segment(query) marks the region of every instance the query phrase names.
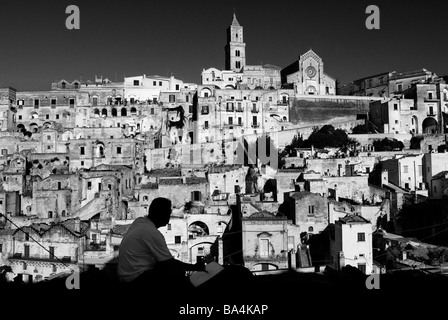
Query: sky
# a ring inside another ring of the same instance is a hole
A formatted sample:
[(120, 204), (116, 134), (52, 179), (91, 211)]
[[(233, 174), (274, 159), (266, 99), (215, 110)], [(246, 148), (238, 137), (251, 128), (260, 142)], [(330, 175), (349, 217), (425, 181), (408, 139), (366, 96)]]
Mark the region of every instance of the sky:
[[(448, 2), (443, 0), (408, 1), (398, 0), (367, 1), (363, 0), (313, 1), (293, 0), (229, 0), (225, 1), (209, 0), (172, 1), (140, 0), (115, 1), (109, 0), (41, 0), (37, 1), (0, 0), (0, 87), (11, 86), (20, 91), (37, 90), (50, 90), (53, 80), (94, 80), (95, 75), (106, 77), (113, 81), (122, 81), (124, 76), (150, 75), (173, 76), (186, 82), (200, 83), (201, 70), (212, 67), (224, 70), (226, 30), (231, 23), (234, 11), (244, 30), (247, 64), (272, 64), (283, 68), (297, 60), (301, 54), (312, 48), (323, 60), (325, 72), (335, 78), (342, 84), (367, 76), (390, 71), (404, 71), (425, 68), (439, 75), (448, 74), (446, 17)], [(65, 23), (69, 15), (65, 13), (68, 5), (77, 5), (80, 11), (80, 30), (67, 30)], [(380, 30), (366, 29), (367, 5), (377, 5), (380, 11)]]

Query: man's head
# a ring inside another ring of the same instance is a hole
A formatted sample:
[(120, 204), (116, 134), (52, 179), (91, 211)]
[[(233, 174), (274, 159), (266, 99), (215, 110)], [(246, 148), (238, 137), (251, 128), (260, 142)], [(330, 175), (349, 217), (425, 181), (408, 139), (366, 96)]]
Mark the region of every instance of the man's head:
[(160, 197), (153, 200), (149, 208), (148, 213), (148, 218), (154, 223), (157, 228), (167, 225), (169, 221), (172, 210), (171, 200), (164, 198)]

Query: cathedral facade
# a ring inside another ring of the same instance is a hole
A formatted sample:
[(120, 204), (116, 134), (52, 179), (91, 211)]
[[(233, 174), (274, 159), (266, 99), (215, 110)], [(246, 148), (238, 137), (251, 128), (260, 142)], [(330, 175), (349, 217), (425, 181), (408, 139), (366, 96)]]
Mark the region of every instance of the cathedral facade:
[(306, 95), (304, 94), (315, 95), (336, 95), (336, 80), (324, 72), (324, 64), (322, 60), (312, 49), (300, 56), (298, 60), (281, 70), (282, 83), (293, 84), (297, 94)]

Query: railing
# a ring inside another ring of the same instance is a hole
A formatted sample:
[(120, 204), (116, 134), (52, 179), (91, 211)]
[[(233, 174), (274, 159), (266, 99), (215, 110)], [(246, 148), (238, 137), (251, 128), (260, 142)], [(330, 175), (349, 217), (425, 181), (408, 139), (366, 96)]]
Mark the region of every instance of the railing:
[(58, 262), (60, 263), (61, 261), (65, 263), (76, 263), (77, 261), (73, 259), (73, 258), (69, 256), (59, 257), (54, 257), (54, 256), (50, 258), (50, 254), (42, 255), (34, 255), (24, 256), (24, 255), (20, 253), (15, 253), (17, 254), (10, 254), (8, 257), (9, 260), (17, 260), (32, 261), (53, 262)]
[(260, 123), (255, 123), (257, 124), (254, 123), (253, 122), (251, 126), (254, 128), (256, 128), (260, 127)]
[(234, 111), (239, 112), (244, 112), (244, 109), (242, 108), (238, 108)]
[(253, 113), (258, 113), (259, 111), (259, 109), (257, 108), (252, 108), (251, 111)]

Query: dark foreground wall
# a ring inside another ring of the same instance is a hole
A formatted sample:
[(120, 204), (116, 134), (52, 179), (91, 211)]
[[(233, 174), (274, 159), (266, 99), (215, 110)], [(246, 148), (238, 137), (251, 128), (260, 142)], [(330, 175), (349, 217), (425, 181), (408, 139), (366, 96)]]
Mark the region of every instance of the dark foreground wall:
[[(439, 302), (444, 296), (442, 289), (447, 288), (448, 277), (440, 275), (429, 275), (419, 271), (411, 271), (382, 275), (380, 279), (380, 290), (367, 290), (365, 286), (366, 276), (354, 268), (348, 267), (340, 272), (329, 269), (323, 274), (286, 273), (277, 275), (261, 276), (253, 276), (241, 270), (232, 270), (201, 287), (186, 290), (175, 286), (163, 287), (158, 283), (137, 288), (122, 286), (100, 271), (92, 271), (82, 274), (79, 290), (66, 290), (64, 278), (34, 285), (8, 285), (0, 286), (2, 311), (22, 317), (27, 315), (59, 317), (75, 316), (80, 319), (98, 316), (102, 319), (123, 317), (130, 319), (137, 317), (147, 319), (321, 319), (358, 319), (373, 315), (389, 319), (395, 316), (401, 319), (410, 316), (415, 316), (416, 308), (422, 308), (423, 316), (436, 316), (445, 306)], [(188, 308), (193, 308), (197, 311), (205, 310), (198, 307), (214, 308), (212, 316), (181, 314)], [(247, 312), (243, 313), (224, 314), (225, 308)], [(263, 306), (268, 306), (263, 314), (256, 313), (247, 315), (248, 311), (261, 310)]]

